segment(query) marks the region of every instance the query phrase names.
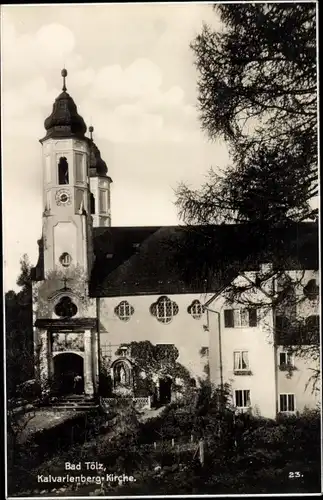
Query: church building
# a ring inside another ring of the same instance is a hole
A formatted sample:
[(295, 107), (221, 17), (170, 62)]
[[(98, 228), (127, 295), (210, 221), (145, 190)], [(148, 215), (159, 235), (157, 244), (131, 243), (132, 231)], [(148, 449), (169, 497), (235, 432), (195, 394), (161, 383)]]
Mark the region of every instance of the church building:
[[(53, 394), (67, 394), (76, 392), (91, 400), (101, 395), (139, 397), (149, 394), (157, 404), (164, 404), (176, 398), (185, 384), (193, 388), (208, 375), (215, 384), (231, 383), (233, 388), (233, 403), (240, 408), (254, 407), (262, 416), (272, 416), (281, 411), (292, 412), (315, 406), (318, 400), (304, 392), (305, 376), (302, 364), (289, 384), (278, 366), (290, 356), (273, 338), (269, 339), (258, 313), (226, 306), (224, 295), (226, 287), (234, 279), (239, 279), (232, 263), (243, 261), (255, 239), (246, 242), (242, 227), (221, 225), (200, 228), (212, 242), (216, 270), (207, 278), (194, 272), (195, 261), (203, 255), (203, 249), (194, 247), (194, 238), (188, 228), (180, 226), (114, 227), (112, 223), (111, 202), (112, 179), (93, 137), (94, 127), (87, 127), (66, 87), (67, 72), (64, 68), (62, 93), (55, 100), (52, 112), (44, 123), (46, 133), (40, 141), (42, 150), (43, 197), (42, 234), (39, 242), (39, 258), (33, 273), (35, 362), (38, 376), (44, 387), (48, 385)], [(305, 223), (294, 227), (288, 235), (283, 231), (277, 235), (277, 247), (298, 258), (307, 271), (304, 280), (318, 282), (317, 226), (313, 223)], [(310, 300), (311, 314), (318, 318), (318, 293)], [(264, 262), (249, 263), (249, 272), (257, 272)], [(295, 246), (295, 240), (303, 242)]]

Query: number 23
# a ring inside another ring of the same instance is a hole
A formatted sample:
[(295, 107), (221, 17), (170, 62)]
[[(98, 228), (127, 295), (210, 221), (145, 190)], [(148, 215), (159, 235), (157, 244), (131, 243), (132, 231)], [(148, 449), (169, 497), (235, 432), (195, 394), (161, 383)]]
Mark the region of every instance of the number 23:
[(298, 471), (294, 472), (289, 472), (289, 478), (300, 478), (302, 476), (300, 472)]

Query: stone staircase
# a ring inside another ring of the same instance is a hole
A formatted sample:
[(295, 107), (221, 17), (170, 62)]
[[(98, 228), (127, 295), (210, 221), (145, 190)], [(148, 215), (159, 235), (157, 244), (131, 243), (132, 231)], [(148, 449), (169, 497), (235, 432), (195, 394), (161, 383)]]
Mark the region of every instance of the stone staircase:
[(93, 410), (99, 407), (98, 401), (95, 398), (83, 395), (70, 395), (61, 397), (57, 398), (53, 398), (50, 402), (50, 405), (53, 410), (70, 411), (86, 411)]

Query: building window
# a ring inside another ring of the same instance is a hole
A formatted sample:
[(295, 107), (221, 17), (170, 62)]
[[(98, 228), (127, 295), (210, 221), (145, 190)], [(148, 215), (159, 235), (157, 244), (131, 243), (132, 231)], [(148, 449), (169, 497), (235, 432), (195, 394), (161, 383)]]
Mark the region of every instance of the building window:
[(234, 370), (236, 371), (249, 370), (249, 365), (248, 352), (246, 351), (235, 351), (234, 354)]
[(55, 314), (60, 317), (65, 318), (70, 318), (76, 315), (77, 313), (77, 307), (72, 301), (70, 297), (65, 296), (60, 299), (60, 300), (55, 307)]
[(100, 213), (107, 213), (107, 208), (108, 210), (107, 203), (107, 192), (104, 190), (100, 189), (99, 192), (99, 207)]
[(294, 412), (295, 410), (295, 395), (293, 394), (280, 394), (280, 412)]
[(91, 214), (95, 214), (95, 199), (93, 193), (90, 193), (90, 208)]
[(65, 184), (69, 184), (69, 170), (68, 163), (66, 157), (61, 157), (58, 164), (58, 182), (60, 185)]
[(59, 260), (63, 267), (69, 267), (71, 263), (72, 259), (70, 255), (66, 252), (65, 252), (60, 256)]
[(79, 153), (76, 153), (75, 156), (75, 178), (76, 182), (81, 182), (84, 180), (83, 169), (83, 154)]
[(84, 196), (84, 191), (81, 189), (77, 189), (76, 192), (76, 196), (75, 203), (77, 212), (81, 214), (83, 213), (85, 209)]
[(194, 300), (191, 305), (187, 308), (189, 314), (195, 319), (200, 319), (202, 315), (204, 312), (204, 307), (198, 300)]
[(311, 279), (304, 288), (303, 291), (305, 296), (310, 300), (315, 300), (318, 298), (319, 294), (319, 287), (317, 284), (316, 279)]
[(153, 303), (150, 308), (151, 314), (157, 318), (157, 320), (165, 324), (169, 323), (175, 315), (177, 315), (179, 310), (178, 305), (173, 301), (172, 301), (167, 297), (164, 296), (159, 298), (157, 302)]
[(250, 390), (236, 390), (235, 393), (235, 406), (239, 408), (245, 408), (250, 407)]
[(257, 326), (257, 310), (254, 308), (245, 308), (241, 309), (228, 309), (224, 310), (224, 326), (227, 328), (234, 328), (253, 327)]
[(120, 318), (118, 319), (125, 321), (129, 321), (131, 317), (134, 313), (134, 309), (127, 301), (123, 301), (119, 303), (119, 304), (114, 310), (115, 314)]
[(279, 355), (279, 363), (280, 367), (289, 367), (293, 366), (294, 362), (292, 353), (288, 352), (281, 352)]

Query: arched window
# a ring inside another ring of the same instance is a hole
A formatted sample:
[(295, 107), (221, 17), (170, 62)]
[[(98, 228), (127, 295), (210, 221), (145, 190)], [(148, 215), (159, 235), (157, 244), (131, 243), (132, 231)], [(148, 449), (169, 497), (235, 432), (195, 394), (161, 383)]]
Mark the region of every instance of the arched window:
[(164, 296), (159, 298), (157, 302), (153, 303), (150, 308), (151, 314), (157, 318), (157, 320), (165, 324), (169, 323), (172, 320), (173, 316), (177, 315), (179, 310), (178, 306), (175, 302), (170, 300), (169, 298)]
[(194, 300), (190, 306), (188, 308), (188, 313), (195, 319), (200, 319), (201, 317), (204, 312), (204, 307), (198, 300)]
[(77, 313), (77, 307), (72, 301), (70, 297), (66, 296), (65, 296), (60, 299), (60, 300), (55, 307), (55, 314), (60, 317), (70, 318), (76, 315)]
[(58, 164), (58, 182), (60, 185), (65, 184), (69, 184), (69, 170), (68, 163), (66, 157), (61, 157)]
[(127, 301), (123, 301), (119, 303), (119, 305), (115, 308), (114, 312), (119, 318), (120, 319), (124, 321), (129, 321), (131, 317), (134, 313), (134, 308)]
[(69, 267), (71, 263), (72, 259), (70, 255), (66, 252), (64, 252), (60, 257), (60, 259), (59, 259), (63, 267)]
[(318, 298), (319, 294), (319, 287), (317, 284), (316, 279), (311, 279), (304, 288), (303, 291), (305, 296), (310, 300), (314, 300)]
[(90, 210), (91, 214), (95, 214), (95, 199), (93, 193), (90, 193)]

